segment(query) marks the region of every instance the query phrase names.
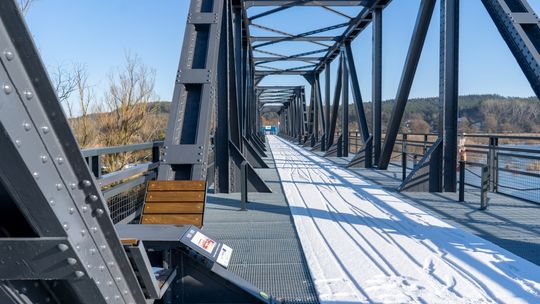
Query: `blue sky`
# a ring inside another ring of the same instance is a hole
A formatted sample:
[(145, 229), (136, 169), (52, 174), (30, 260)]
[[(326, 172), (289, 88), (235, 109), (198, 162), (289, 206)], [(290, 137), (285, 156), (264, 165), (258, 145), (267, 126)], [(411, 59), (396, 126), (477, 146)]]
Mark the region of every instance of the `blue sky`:
[[(156, 71), (156, 91), (161, 100), (171, 100), (184, 32), (189, 0), (163, 0), (159, 1), (137, 0), (88, 0), (84, 1), (64, 0), (37, 0), (26, 18), (30, 29), (46, 65), (50, 68), (74, 63), (87, 65), (90, 76), (90, 83), (96, 87), (98, 93), (106, 87), (109, 74), (122, 65), (126, 53), (137, 54), (143, 62)], [(460, 95), (494, 93), (506, 96), (521, 96), (526, 97), (534, 95), (529, 85), (484, 8), (480, 0), (462, 0), (461, 4)], [(384, 12), (383, 37), (383, 99), (394, 98), (418, 9), (419, 0), (395, 0)], [(437, 5), (410, 97), (436, 96), (438, 92), (438, 78), (439, 14)], [(269, 17), (258, 19), (257, 23), (296, 33), (346, 21), (342, 18), (319, 8), (294, 8)], [(364, 101), (371, 100), (371, 27), (368, 27), (353, 43), (354, 52)], [(262, 84), (308, 84), (299, 77), (268, 77)], [(304, 44), (297, 46), (287, 44), (267, 49), (278, 50), (284, 53), (319, 48)], [(540, 1), (531, 1), (533, 8), (540, 13)], [(260, 12), (262, 7), (249, 10), (250, 15)], [(253, 34), (271, 35), (266, 32), (253, 30)], [(335, 78), (335, 62), (332, 68), (332, 78)], [(352, 9), (343, 12), (354, 13)]]

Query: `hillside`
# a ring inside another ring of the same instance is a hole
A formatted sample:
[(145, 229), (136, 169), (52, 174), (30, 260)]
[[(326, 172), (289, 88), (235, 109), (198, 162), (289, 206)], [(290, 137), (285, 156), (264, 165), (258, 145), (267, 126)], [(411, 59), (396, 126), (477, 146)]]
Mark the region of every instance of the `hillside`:
[[(540, 132), (540, 101), (536, 98), (523, 98), (507, 97), (485, 94), (487, 95), (471, 95), (459, 97), (459, 115), (460, 119), (459, 126), (461, 132)], [(402, 128), (411, 132), (431, 132), (436, 130), (438, 126), (439, 108), (438, 96), (429, 98), (417, 98), (409, 100), (402, 122)], [(382, 122), (384, 131), (391, 115), (394, 100), (385, 100), (382, 106)], [(351, 104), (349, 108), (349, 118), (351, 131), (357, 129), (355, 106)], [(372, 114), (371, 110), (372, 104), (368, 102), (363, 104), (370, 126)], [(268, 124), (275, 123), (275, 116), (268, 114), (263, 116)], [(340, 122), (338, 118), (338, 127)]]

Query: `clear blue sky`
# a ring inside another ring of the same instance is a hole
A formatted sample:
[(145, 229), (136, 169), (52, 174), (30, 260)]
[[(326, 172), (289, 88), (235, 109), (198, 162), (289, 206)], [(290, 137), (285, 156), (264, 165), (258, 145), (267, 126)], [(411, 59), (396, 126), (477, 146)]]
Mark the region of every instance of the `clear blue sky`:
[[(108, 75), (123, 63), (126, 52), (139, 55), (142, 61), (156, 70), (156, 92), (162, 100), (171, 100), (183, 37), (189, 0), (163, 0), (159, 1), (137, 0), (91, 0), (84, 1), (62, 0), (37, 0), (27, 16), (27, 21), (45, 63), (49, 68), (61, 64), (79, 63), (88, 66), (91, 83), (96, 86), (98, 93), (106, 87)], [(530, 96), (534, 95), (528, 83), (496, 29), (480, 0), (462, 0), (461, 5), (460, 95), (471, 94), (494, 93), (506, 96)], [(418, 8), (419, 0), (395, 0), (384, 12), (383, 99), (394, 98), (400, 75)], [(437, 6), (410, 97), (436, 96), (438, 92), (438, 79), (439, 15)], [(318, 8), (294, 8), (269, 17), (258, 19), (257, 23), (296, 33), (329, 25), (333, 22), (344, 22), (343, 18)], [(362, 92), (366, 101), (371, 100), (371, 27), (368, 27), (353, 43)], [(301, 78), (292, 76), (283, 78), (273, 77), (264, 80), (263, 84), (307, 84)], [(292, 54), (296, 46), (285, 44), (277, 48), (266, 48)], [(540, 13), (540, 1), (535, 0), (530, 3)], [(318, 49), (303, 43), (298, 49), (305, 50)], [(261, 8), (249, 10), (250, 15), (260, 12)], [(270, 34), (253, 30), (253, 34)], [(331, 78), (335, 78), (335, 63)]]

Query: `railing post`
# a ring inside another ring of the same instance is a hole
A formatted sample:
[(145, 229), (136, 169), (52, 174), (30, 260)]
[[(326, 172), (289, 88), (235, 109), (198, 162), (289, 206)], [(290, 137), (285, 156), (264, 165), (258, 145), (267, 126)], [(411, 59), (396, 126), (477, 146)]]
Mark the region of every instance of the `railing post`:
[(489, 187), (492, 192), (497, 192), (498, 184), (498, 153), (497, 149), (498, 145), (498, 137), (489, 137), (488, 156), (488, 164), (490, 187)]
[(481, 187), (480, 206), (480, 210), (485, 210), (488, 206), (488, 199), (487, 194), (489, 190), (490, 178), (489, 166), (482, 166), (481, 171)]
[(463, 202), (464, 201), (465, 185), (465, 166), (466, 164), (464, 160), (459, 160), (459, 202)]
[(248, 200), (247, 179), (247, 175), (248, 163), (245, 159), (241, 164), (241, 211), (247, 211), (246, 205), (247, 205)]
[(427, 150), (428, 134), (424, 134), (423, 152), (424, 156), (426, 154)]
[(337, 142), (337, 157), (342, 157), (343, 155), (343, 142), (342, 137), (343, 139), (343, 134), (342, 134), (338, 137)]
[(403, 133), (402, 136), (402, 180), (405, 180), (407, 175), (407, 134)]
[(101, 177), (101, 155), (97, 155), (89, 157), (89, 166), (94, 176), (98, 179)]
[(154, 163), (158, 163), (160, 160), (160, 147), (156, 145), (155, 144), (152, 148), (152, 162)]

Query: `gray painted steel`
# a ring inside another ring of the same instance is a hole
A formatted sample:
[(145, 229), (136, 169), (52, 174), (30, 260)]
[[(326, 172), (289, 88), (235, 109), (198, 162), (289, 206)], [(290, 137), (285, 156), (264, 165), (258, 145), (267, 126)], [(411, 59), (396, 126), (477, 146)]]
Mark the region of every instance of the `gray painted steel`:
[[(8, 160), (0, 163), (0, 192), (2, 204), (2, 243), (16, 249), (20, 258), (33, 253), (43, 252), (32, 267), (31, 272), (5, 269), (2, 279), (19, 281), (4, 281), (1, 288), (4, 293), (16, 293), (24, 288), (31, 295), (35, 293), (38, 298), (30, 298), (34, 303), (47, 298), (58, 302), (103, 303), (110, 299), (121, 303), (143, 303), (145, 298), (117, 236), (104, 199), (81, 153), (26, 27), (13, 1), (1, 1), (0, 6), (0, 44), (1, 54), (0, 81), (2, 88), (0, 95), (0, 154)], [(47, 266), (63, 256), (66, 265), (59, 264), (52, 274)], [(12, 239), (11, 237), (23, 237), (25, 241)], [(39, 279), (59, 279), (63, 280), (44, 281)], [(4, 252), (2, 259), (8, 258), (9, 254)], [(24, 302), (15, 298), (11, 302)]]

